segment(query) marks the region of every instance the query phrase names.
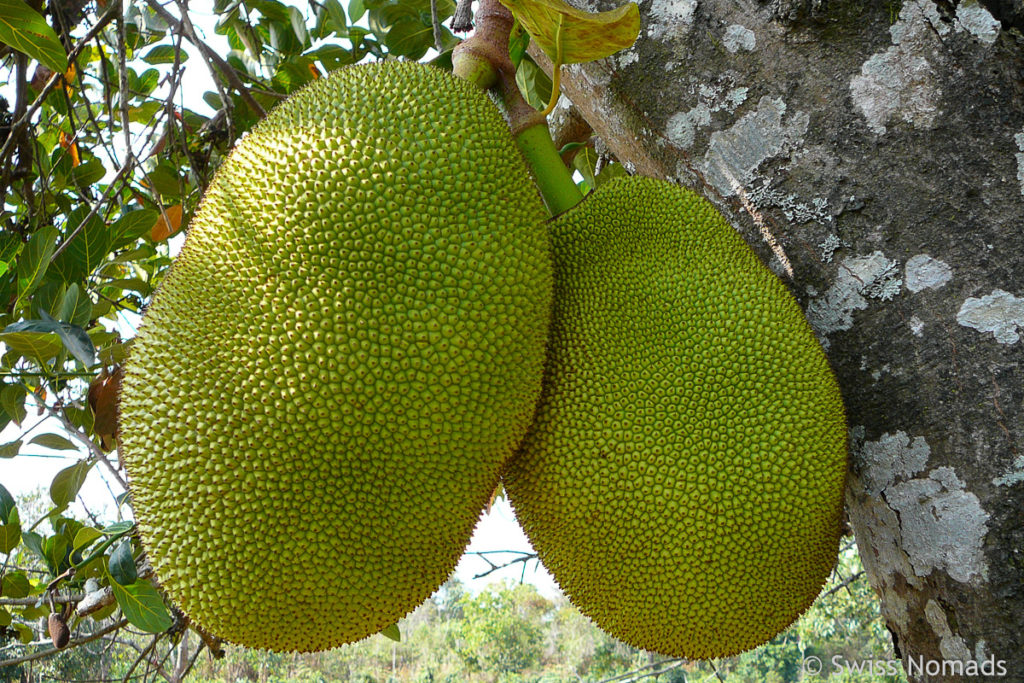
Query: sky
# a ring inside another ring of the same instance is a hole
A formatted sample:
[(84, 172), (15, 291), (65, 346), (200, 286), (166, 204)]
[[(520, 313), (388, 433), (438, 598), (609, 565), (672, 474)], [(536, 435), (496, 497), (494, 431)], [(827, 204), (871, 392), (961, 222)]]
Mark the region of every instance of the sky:
[[(10, 459), (0, 459), (0, 482), (15, 496), (41, 489), (47, 493), (51, 480), (62, 469), (72, 465), (85, 454), (74, 451), (57, 451), (30, 444), (23, 447), (20, 456)], [(499, 564), (532, 550), (507, 501), (499, 500), (489, 513), (483, 514), (466, 553), (485, 552), (493, 563)], [(555, 582), (538, 562), (519, 563), (479, 579), (473, 577), (489, 569), (488, 561), (467, 553), (459, 564), (455, 574), (474, 592), (491, 582), (508, 580), (532, 582), (542, 594), (552, 597), (559, 593)], [(116, 517), (114, 498), (121, 490), (115, 479), (98, 464), (91, 471), (72, 510), (73, 514), (81, 518), (86, 508), (106, 521), (114, 521)], [(184, 97), (183, 105), (205, 115), (212, 115), (212, 111), (200, 97), (203, 93), (214, 89), (210, 74), (193, 49), (191, 58), (185, 63), (182, 86), (179, 91)], [(226, 55), (229, 49), (226, 40), (215, 33), (211, 0), (193, 0), (189, 3), (191, 19), (204, 40), (222, 55)], [(53, 420), (38, 416), (29, 407), (29, 415), (20, 428), (12, 423), (0, 433), (0, 445), (22, 438), (26, 443), (36, 436), (46, 433), (62, 434), (61, 427)], [(125, 319), (117, 326), (124, 337), (132, 336), (136, 320)], [(293, 0), (292, 4), (304, 9), (307, 3)], [(496, 551), (513, 551), (512, 555), (494, 554)]]

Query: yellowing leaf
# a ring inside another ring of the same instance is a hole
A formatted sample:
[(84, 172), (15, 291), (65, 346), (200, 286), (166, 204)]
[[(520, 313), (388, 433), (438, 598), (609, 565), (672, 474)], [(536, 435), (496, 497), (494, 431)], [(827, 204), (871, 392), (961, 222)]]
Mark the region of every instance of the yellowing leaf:
[(123, 376), (123, 369), (119, 367), (109, 374), (103, 369), (90, 385), (87, 395), (88, 403), (94, 414), (93, 431), (100, 438), (103, 450), (112, 450), (116, 444), (116, 437), (118, 429), (117, 398)]
[(513, 14), (554, 64), (558, 65), (593, 61), (608, 56), (633, 45), (639, 33), (640, 21), (638, 6), (633, 1), (613, 10), (597, 13), (588, 13), (572, 7), (561, 0), (500, 0)]
[(182, 218), (182, 209), (181, 205), (173, 205), (164, 209), (151, 231), (151, 239), (155, 242), (163, 241), (178, 231), (180, 227)]
[[(69, 138), (64, 131), (60, 131), (59, 136), (59, 143), (61, 147), (68, 150), (72, 161), (72, 167), (77, 167), (80, 163), (80, 158), (77, 144), (74, 140), (74, 138)], [(74, 68), (69, 66), (69, 70)]]

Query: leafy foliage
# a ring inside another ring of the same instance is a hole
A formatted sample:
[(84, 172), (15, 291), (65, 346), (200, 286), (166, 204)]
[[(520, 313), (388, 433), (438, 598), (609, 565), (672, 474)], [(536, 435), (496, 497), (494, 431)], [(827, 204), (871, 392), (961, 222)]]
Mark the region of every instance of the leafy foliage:
[[(72, 639), (118, 623), (174, 641), (184, 626), (162, 597), (134, 537), (124, 481), (116, 455), (115, 415), (119, 364), (126, 356), (134, 327), (170, 265), (175, 248), (215, 170), (234, 142), (283, 98), (328, 71), (364, 60), (398, 56), (419, 60), (440, 43), (442, 67), (457, 40), (448, 29), (433, 27), (454, 12), (453, 0), (439, 0), (433, 15), (430, 0), (354, 0), (345, 7), (338, 0), (310, 3), (303, 9), (274, 0), (216, 0), (213, 22), (196, 13), (182, 15), (184, 3), (167, 5), (150, 0), (86, 3), (51, 3), (40, 12), (20, 0), (0, 0), (0, 371), (0, 457), (29, 464), (34, 457), (72, 457), (49, 485), (49, 498), (35, 499), (31, 512), (0, 488), (0, 630), (0, 660), (47, 653), (40, 616), (78, 606), (78, 616), (71, 619)], [(118, 498), (114, 506), (86, 523), (70, 512), (84, 484), (101, 469)], [(185, 74), (212, 73), (209, 90), (200, 95)], [(110, 526), (98, 521), (111, 513), (118, 516)]]
[(453, 681), (518, 683), (528, 681), (582, 681), (639, 680), (643, 675), (659, 681), (723, 681), (727, 683), (779, 683), (809, 678), (800, 671), (803, 659), (816, 657), (824, 664), (822, 678), (851, 683), (905, 683), (906, 677), (851, 670), (863, 662), (895, 659), (854, 547), (843, 550), (837, 572), (821, 597), (795, 625), (761, 648), (730, 659), (698, 663), (666, 658), (632, 648), (603, 633), (561, 596), (547, 598), (529, 584), (491, 584), (474, 595), (456, 580), (449, 581), (432, 599), (400, 622), (403, 639), (397, 643), (378, 637), (317, 655), (271, 655), (231, 648), (223, 661), (200, 663), (195, 679), (204, 683), (225, 683), (243, 678), (291, 683), (302, 681)]

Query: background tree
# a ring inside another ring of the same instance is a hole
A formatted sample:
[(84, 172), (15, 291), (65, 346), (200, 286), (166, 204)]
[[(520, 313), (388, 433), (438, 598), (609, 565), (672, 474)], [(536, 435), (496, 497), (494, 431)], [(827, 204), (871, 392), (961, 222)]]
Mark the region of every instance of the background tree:
[[(563, 90), (573, 102), (556, 109), (554, 132), (589, 189), (624, 169), (693, 186), (714, 201), (800, 297), (839, 374), (849, 410), (853, 455), (848, 497), (850, 519), (903, 661), (1007, 661), (1009, 676), (1024, 677), (1020, 496), (1024, 462), (1020, 449), (1021, 403), (1019, 328), (1024, 327), (1024, 252), (1019, 224), (1024, 214), (1024, 43), (1020, 8), (993, 0), (870, 2), (839, 0), (652, 0), (642, 3), (642, 37), (631, 50), (598, 62), (562, 68)], [(2, 651), (27, 672), (51, 653), (37, 619), (71, 608), (72, 638), (121, 639), (127, 672), (141, 670), (180, 681), (203, 649), (221, 650), (216, 640), (192, 630), (162, 602), (129, 523), (90, 513), (75, 520), (68, 511), (86, 477), (97, 465), (124, 486), (114, 446), (114, 398), (128, 333), (171, 262), (168, 240), (182, 230), (229, 146), (280, 99), (331, 69), (370, 58), (403, 57), (449, 65), (455, 36), (441, 24), (455, 9), (450, 0), (328, 0), (294, 8), (275, 0), (216, 0), (213, 9), (228, 51), (210, 48), (184, 0), (163, 4), (154, 0), (28, 3), (0, 2), (0, 70), (5, 76), (0, 105), (0, 409), (0, 421), (18, 428), (0, 455), (22, 459), (43, 448), (85, 453), (52, 481), (47, 502), (35, 509), (0, 490), (1, 629), (22, 644)], [(550, 91), (543, 55), (532, 50), (516, 75), (529, 101), (542, 107)], [(215, 86), (202, 96), (213, 114), (187, 104), (181, 81), (185, 68), (207, 70)], [(943, 671), (920, 679), (956, 680)]]

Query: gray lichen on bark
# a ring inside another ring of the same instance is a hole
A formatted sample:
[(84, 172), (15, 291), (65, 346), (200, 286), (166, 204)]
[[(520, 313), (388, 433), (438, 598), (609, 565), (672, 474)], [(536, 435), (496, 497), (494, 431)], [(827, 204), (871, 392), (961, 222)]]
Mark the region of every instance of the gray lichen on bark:
[[(994, 657), (1007, 662), (1007, 680), (1024, 680), (1024, 443), (1024, 378), (1021, 373), (1024, 286), (1024, 44), (1013, 2), (998, 0), (867, 2), (856, 0), (641, 0), (642, 36), (628, 57), (564, 68), (563, 89), (611, 151), (631, 170), (694, 187), (719, 206), (768, 264), (779, 265), (757, 225), (764, 222), (794, 268), (790, 285), (825, 345), (842, 387), (851, 426), (851, 475), (847, 495), (849, 517), (887, 622), (902, 656), (929, 659)], [(609, 9), (620, 0), (589, 0), (587, 9)]]

